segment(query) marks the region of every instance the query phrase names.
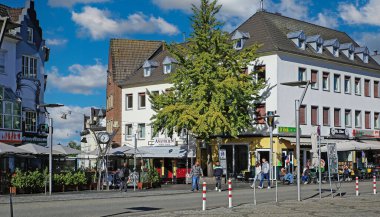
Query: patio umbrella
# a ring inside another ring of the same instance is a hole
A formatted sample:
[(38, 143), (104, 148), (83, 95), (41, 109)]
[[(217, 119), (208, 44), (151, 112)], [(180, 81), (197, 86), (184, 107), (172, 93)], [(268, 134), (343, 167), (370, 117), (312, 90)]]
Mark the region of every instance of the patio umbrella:
[(132, 149), (131, 147), (127, 146), (122, 146), (120, 147), (114, 148), (109, 151), (109, 155), (121, 155), (126, 154), (124, 153)]
[(17, 153), (30, 153), (22, 149), (12, 146), (13, 145), (8, 145), (4, 143), (0, 142), (0, 154), (4, 154)]
[(71, 148), (67, 146), (59, 145), (53, 145), (53, 153), (54, 151), (59, 152), (61, 152), (63, 156), (64, 155), (71, 155), (79, 154), (83, 153), (79, 150)]
[[(17, 147), (21, 149), (22, 149), (30, 153), (35, 154), (41, 154), (43, 155), (48, 154), (50, 153), (50, 149), (47, 147), (46, 147), (31, 143), (27, 143), (27, 144)], [(57, 155), (61, 155), (64, 153), (54, 150), (53, 149), (53, 154)]]

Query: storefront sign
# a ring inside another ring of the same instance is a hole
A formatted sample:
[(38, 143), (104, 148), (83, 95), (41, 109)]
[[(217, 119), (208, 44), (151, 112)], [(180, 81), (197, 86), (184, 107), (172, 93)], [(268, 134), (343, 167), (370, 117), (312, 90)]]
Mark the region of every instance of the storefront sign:
[(219, 155), (220, 165), (223, 169), (223, 174), (225, 175), (227, 172), (227, 162), (226, 149), (220, 149), (219, 151)]
[(153, 145), (156, 146), (174, 146), (175, 144), (175, 140), (174, 140), (170, 138), (154, 138), (154, 142)]
[(288, 134), (295, 135), (296, 133), (296, 127), (278, 127), (278, 134)]
[(30, 137), (24, 136), (23, 138), (22, 136), (22, 140), (23, 142), (32, 143), (45, 143), (46, 145), (47, 141), (47, 138), (35, 137)]
[(378, 130), (367, 130), (353, 129), (352, 133), (353, 137), (359, 137), (376, 138), (380, 138), (380, 131)]
[(330, 136), (336, 138), (348, 138), (349, 136), (349, 131), (347, 129), (335, 128), (330, 128)]
[(1, 142), (10, 143), (21, 143), (22, 141), (22, 132), (6, 131), (0, 131), (0, 140)]

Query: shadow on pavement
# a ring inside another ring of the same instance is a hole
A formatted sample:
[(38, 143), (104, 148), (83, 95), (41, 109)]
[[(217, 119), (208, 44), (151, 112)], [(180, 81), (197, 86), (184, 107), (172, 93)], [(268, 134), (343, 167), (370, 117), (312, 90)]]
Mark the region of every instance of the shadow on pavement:
[[(159, 210), (162, 208), (148, 207), (134, 207), (130, 208), (126, 208), (126, 209), (138, 211), (142, 212), (146, 212), (151, 211)], [(135, 213), (137, 212), (128, 211), (124, 211), (126, 212), (122, 212), (106, 215), (100, 217), (109, 217), (121, 215), (131, 213)]]

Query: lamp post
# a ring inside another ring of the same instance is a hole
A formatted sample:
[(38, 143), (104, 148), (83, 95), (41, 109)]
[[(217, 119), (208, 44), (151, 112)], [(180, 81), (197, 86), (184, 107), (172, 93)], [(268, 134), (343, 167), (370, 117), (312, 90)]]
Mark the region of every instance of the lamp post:
[(65, 106), (62, 104), (40, 104), (36, 107), (39, 108), (43, 107), (45, 110), (49, 123), (49, 133), (48, 131), (49, 139), (49, 195), (52, 195), (52, 184), (53, 164), (52, 154), (53, 148), (53, 132), (52, 134), (53, 128), (53, 120), (46, 108), (53, 108)]
[(295, 81), (293, 82), (289, 82), (281, 83), (282, 85), (289, 86), (305, 86), (305, 87), (302, 94), (300, 99), (296, 99), (295, 102), (295, 109), (296, 139), (296, 147), (297, 167), (297, 197), (298, 201), (301, 201), (301, 196), (300, 181), (301, 183), (300, 176), (300, 129), (299, 114), (299, 110), (306, 93), (309, 86), (312, 82), (310, 81)]

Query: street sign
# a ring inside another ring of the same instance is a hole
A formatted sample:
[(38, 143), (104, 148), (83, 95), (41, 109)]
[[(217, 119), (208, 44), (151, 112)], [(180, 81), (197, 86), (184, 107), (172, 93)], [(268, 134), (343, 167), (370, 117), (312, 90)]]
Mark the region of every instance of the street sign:
[(294, 135), (296, 134), (296, 127), (280, 127), (282, 126), (278, 127), (278, 134)]
[(338, 156), (337, 152), (336, 145), (335, 143), (330, 143), (332, 144), (327, 144), (327, 149), (328, 161), (328, 165), (330, 172), (330, 174), (338, 174)]
[(226, 175), (227, 173), (227, 161), (226, 150), (224, 149), (220, 149), (219, 152), (219, 158), (220, 164), (223, 169), (223, 174)]

